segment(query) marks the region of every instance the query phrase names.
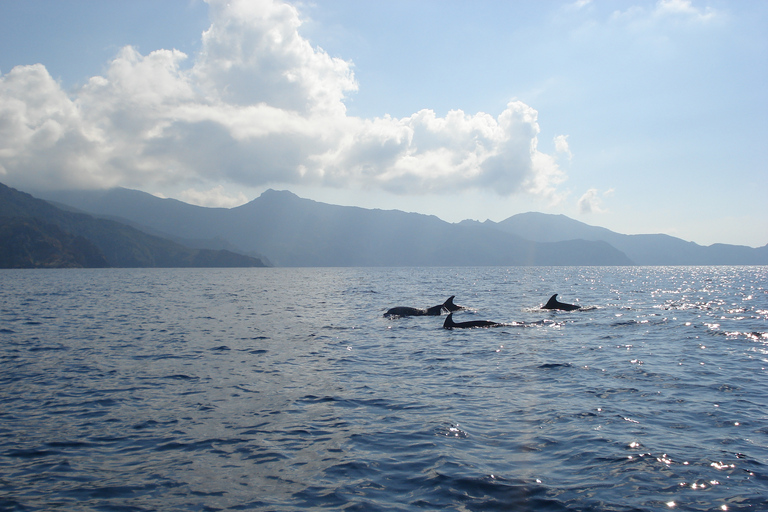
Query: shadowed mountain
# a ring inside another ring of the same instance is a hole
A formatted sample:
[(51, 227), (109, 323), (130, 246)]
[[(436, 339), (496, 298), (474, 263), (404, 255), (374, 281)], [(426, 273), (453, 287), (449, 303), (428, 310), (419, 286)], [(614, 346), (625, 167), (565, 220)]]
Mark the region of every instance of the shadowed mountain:
[(0, 268), (101, 268), (110, 266), (102, 253), (94, 244), (82, 237), (73, 235), (60, 229), (58, 226), (44, 222), (39, 219), (30, 217), (0, 217)]
[(269, 190), (251, 202), (231, 209), (197, 207), (174, 200), (162, 199), (134, 190), (113, 189), (102, 191), (48, 193), (48, 198), (98, 215), (124, 219), (154, 233), (179, 240), (224, 240), (241, 251), (265, 254), (274, 265), (289, 266), (451, 266), (474, 265), (627, 265), (633, 262), (624, 254), (602, 241), (573, 240), (539, 243), (487, 226), (467, 226), (447, 223), (436, 217), (393, 210), (379, 210), (331, 205), (300, 198), (290, 192)]
[(264, 266), (263, 262), (257, 259), (227, 251), (192, 249), (171, 241), (145, 233), (132, 227), (112, 220), (95, 218), (88, 214), (62, 210), (45, 201), (35, 198), (30, 195), (0, 184), (0, 268), (80, 267), (200, 267)]

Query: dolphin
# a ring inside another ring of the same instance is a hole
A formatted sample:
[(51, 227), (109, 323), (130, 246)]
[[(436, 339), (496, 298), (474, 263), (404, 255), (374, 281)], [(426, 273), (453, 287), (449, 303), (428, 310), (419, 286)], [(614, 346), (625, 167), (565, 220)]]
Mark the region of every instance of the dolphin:
[(480, 320), (461, 322), (454, 322), (452, 317), (452, 313), (449, 313), (445, 321), (444, 320), (443, 328), (447, 329), (462, 328), (483, 328), (504, 326), (506, 324), (503, 324), (485, 320)]
[(581, 309), (581, 307), (577, 305), (564, 303), (560, 302), (556, 299), (558, 294), (554, 294), (548, 301), (541, 309), (560, 310), (567, 311), (571, 311)]
[(450, 312), (462, 309), (465, 307), (454, 304), (453, 300), (455, 295), (450, 297), (442, 304), (425, 309), (401, 306), (395, 307), (388, 310), (383, 316), (439, 316), (443, 314), (443, 310)]

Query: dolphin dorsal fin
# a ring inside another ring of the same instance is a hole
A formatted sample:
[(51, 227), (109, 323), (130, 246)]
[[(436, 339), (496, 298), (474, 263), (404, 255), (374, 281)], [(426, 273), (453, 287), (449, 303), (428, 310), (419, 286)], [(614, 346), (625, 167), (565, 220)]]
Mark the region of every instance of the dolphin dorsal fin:
[(453, 300), (455, 297), (455, 295), (451, 295), (444, 303), (443, 306), (450, 310), (451, 310), (451, 307), (455, 306), (453, 302)]
[(551, 296), (551, 297), (545, 305), (544, 307), (546, 308), (548, 307), (552, 307), (556, 306), (558, 301), (557, 300), (556, 298), (558, 294), (557, 293)]

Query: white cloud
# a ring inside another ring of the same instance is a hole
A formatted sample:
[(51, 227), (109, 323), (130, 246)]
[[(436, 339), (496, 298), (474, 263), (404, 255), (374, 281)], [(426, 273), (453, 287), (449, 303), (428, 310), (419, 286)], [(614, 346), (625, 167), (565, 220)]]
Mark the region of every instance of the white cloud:
[[(602, 200), (597, 189), (592, 188), (586, 191), (577, 202), (580, 213), (585, 214), (596, 213), (600, 214), (608, 211), (602, 208)], [(603, 197), (608, 197), (613, 195), (615, 189), (610, 189), (602, 193)]]
[[(364, 119), (347, 116), (344, 99), (358, 89), (349, 63), (314, 47), (298, 33), (301, 20), (295, 7), (275, 0), (210, 0), (211, 26), (203, 35), (201, 52), (188, 67), (182, 66), (190, 57), (176, 50), (159, 50), (143, 55), (129, 45), (121, 50), (101, 75), (71, 93), (64, 92), (41, 64), (18, 67), (0, 78), (0, 172), (4, 181), (23, 189), (123, 186), (148, 189), (165, 186), (187, 187), (185, 199), (201, 204), (227, 204), (230, 199), (217, 184), (221, 182), (251, 186), (285, 183), (384, 190), (412, 194), (461, 190), (468, 188), (491, 189), (503, 195), (525, 192), (557, 200), (557, 185), (566, 178), (553, 157), (537, 150), (539, 128), (536, 110), (519, 101), (510, 102), (497, 117), (484, 113), (468, 114), (455, 109), (442, 118), (426, 108), (408, 117)], [(557, 151), (570, 154), (565, 135), (556, 140)], [(199, 186), (211, 188), (206, 193), (196, 192)]]
[(314, 47), (297, 32), (301, 22), (296, 7), (278, 1), (268, 0), (241, 0), (228, 2), (223, 0), (208, 0), (212, 25), (203, 35), (203, 50), (194, 67), (194, 73), (209, 95), (230, 104), (242, 105), (267, 104), (280, 109), (298, 112), (344, 113), (345, 109), (342, 101), (346, 93), (358, 89), (349, 63), (337, 58), (332, 58), (321, 49)]
[(105, 151), (82, 117), (78, 104), (67, 96), (41, 64), (15, 67), (0, 79), (0, 175), (15, 182), (57, 185), (83, 186), (94, 181), (98, 182), (100, 169), (98, 164)]
[(241, 205), (248, 201), (248, 198), (241, 192), (233, 196), (228, 194), (224, 189), (223, 185), (219, 185), (206, 191), (201, 191), (191, 188), (184, 191), (180, 194), (180, 199), (188, 203), (208, 207), (230, 208)]
[(696, 21), (705, 22), (714, 18), (716, 14), (712, 8), (708, 7), (703, 11), (695, 7), (690, 0), (658, 0), (654, 13), (656, 16), (682, 16)]
[(568, 135), (559, 135), (554, 138), (555, 149), (557, 153), (564, 153), (570, 159), (572, 158), (572, 154), (569, 147), (568, 140)]

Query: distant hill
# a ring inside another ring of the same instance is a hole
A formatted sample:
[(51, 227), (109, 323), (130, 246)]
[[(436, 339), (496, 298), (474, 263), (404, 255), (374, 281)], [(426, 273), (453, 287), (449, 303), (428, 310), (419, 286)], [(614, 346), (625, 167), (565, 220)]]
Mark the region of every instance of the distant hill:
[(477, 265), (685, 265), (768, 264), (768, 246), (757, 248), (720, 244), (707, 247), (666, 235), (624, 235), (576, 221), (565, 216), (534, 213), (516, 215), (498, 223), (469, 221), (451, 224), (432, 216), (399, 211), (337, 206), (301, 198), (288, 191), (269, 190), (249, 203), (230, 209), (193, 206), (173, 199), (162, 199), (140, 191), (117, 188), (103, 191), (76, 191), (48, 193), (45, 198), (98, 215), (120, 220), (151, 233), (198, 247), (226, 247), (234, 251), (264, 256), (278, 266), (454, 266)]
[(0, 267), (5, 268), (96, 267), (198, 267), (265, 266), (261, 260), (231, 252), (189, 248), (174, 242), (150, 235), (127, 225), (111, 220), (95, 218), (88, 214), (62, 210), (43, 200), (37, 199), (28, 194), (0, 184)]
[(638, 265), (768, 265), (768, 245), (758, 248), (724, 244), (716, 244), (709, 246), (703, 246), (664, 234), (652, 234), (630, 235), (619, 234), (604, 228), (591, 226), (564, 216), (531, 212), (513, 216), (498, 223), (487, 222), (482, 224), (496, 227), (503, 231), (532, 240), (542, 242), (553, 242), (577, 239), (596, 241), (604, 241), (624, 253)]

